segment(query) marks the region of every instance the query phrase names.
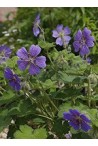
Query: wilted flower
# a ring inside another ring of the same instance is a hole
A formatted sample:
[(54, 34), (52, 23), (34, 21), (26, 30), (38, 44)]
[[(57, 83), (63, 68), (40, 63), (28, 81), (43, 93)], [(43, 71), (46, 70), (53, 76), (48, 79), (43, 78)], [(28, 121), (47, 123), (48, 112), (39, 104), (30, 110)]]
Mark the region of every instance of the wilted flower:
[(39, 24), (40, 26), (40, 15), (39, 13), (35, 19), (33, 28), (33, 32), (34, 36), (38, 37), (37, 36), (39, 35), (40, 31)]
[(62, 46), (68, 45), (68, 44), (71, 39), (71, 38), (72, 37), (68, 36), (71, 32), (69, 28), (70, 27), (63, 27), (62, 23), (61, 25), (57, 25), (56, 29), (52, 31), (53, 35), (52, 33), (52, 37), (57, 38), (56, 40), (56, 44)]
[(0, 48), (0, 64), (2, 64), (4, 62), (10, 57), (11, 53), (11, 49), (5, 45), (1, 45)]
[(9, 68), (6, 68), (4, 72), (4, 74), (5, 78), (9, 80), (9, 84), (14, 90), (19, 91), (21, 88), (20, 84), (20, 80), (18, 76), (12, 72), (13, 71)]
[(17, 63), (18, 63), (18, 66), (20, 70), (24, 70), (28, 67), (26, 66), (29, 66), (29, 72), (31, 75), (35, 75), (40, 73), (40, 69), (43, 68), (47, 67), (46, 66), (46, 57), (44, 56), (37, 56), (40, 54), (41, 50), (41, 48), (37, 45), (31, 45), (30, 50), (29, 48), (29, 52), (28, 54), (27, 50), (23, 47), (17, 51), (17, 56), (20, 58)]
[(63, 118), (68, 121), (69, 121), (69, 125), (71, 126), (76, 130), (80, 130), (81, 129), (86, 132), (91, 129), (91, 126), (87, 124), (91, 122), (90, 119), (88, 119), (85, 115), (80, 113), (79, 111), (74, 109), (70, 109), (69, 112), (64, 112), (63, 114)]
[(93, 47), (94, 45), (94, 38), (95, 37), (91, 36), (91, 30), (89, 30), (89, 29), (85, 27), (83, 31), (79, 30), (78, 31), (75, 36), (74, 39), (74, 43), (73, 44), (75, 52), (79, 52), (80, 55), (83, 56), (87, 54), (89, 54), (90, 50), (89, 51), (89, 47)]

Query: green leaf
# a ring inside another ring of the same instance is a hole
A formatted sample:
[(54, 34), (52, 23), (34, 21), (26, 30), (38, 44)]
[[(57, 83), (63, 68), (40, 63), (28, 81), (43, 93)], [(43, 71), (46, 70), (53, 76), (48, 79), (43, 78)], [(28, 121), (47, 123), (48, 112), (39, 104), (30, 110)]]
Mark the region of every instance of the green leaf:
[(7, 60), (7, 62), (6, 62), (9, 67), (14, 68), (17, 63), (18, 58), (19, 57), (16, 56), (12, 57), (12, 58)]
[(50, 43), (42, 40), (41, 39), (38, 43), (39, 46), (44, 49), (47, 50), (54, 47), (54, 43)]
[(32, 139), (46, 139), (47, 137), (47, 132), (45, 128), (41, 128), (34, 130), (34, 132), (32, 137), (34, 138)]
[(15, 99), (16, 99), (14, 92), (10, 90), (9, 89), (6, 93), (5, 91), (2, 97), (0, 97), (0, 105), (7, 103), (7, 104)]
[(69, 75), (60, 71), (58, 72), (59, 74), (60, 80), (61, 78), (64, 82), (68, 82), (69, 83), (73, 81), (73, 80), (77, 77), (73, 75)]
[(14, 133), (14, 137), (17, 139), (43, 139), (47, 138), (47, 133), (45, 128), (41, 128), (34, 130), (29, 126), (27, 125), (21, 125), (20, 128), (20, 130), (18, 130)]
[(0, 132), (10, 124), (11, 120), (11, 118), (8, 114), (8, 110), (7, 109), (3, 110), (1, 108), (0, 113)]
[(95, 64), (91, 66), (93, 73), (94, 73), (98, 74), (98, 64)]
[(53, 81), (49, 79), (48, 79), (44, 82), (42, 83), (44, 84), (42, 84), (44, 88), (45, 89), (56, 88), (56, 86), (55, 81)]
[(21, 117), (32, 114), (35, 110), (35, 106), (33, 105), (32, 104), (30, 100), (28, 99), (24, 100), (20, 100), (19, 103), (15, 104), (17, 105), (12, 105), (12, 106), (9, 110), (9, 115), (16, 115), (20, 117)]
[(93, 124), (97, 127), (98, 127), (98, 110), (96, 109), (90, 109), (89, 111), (88, 109), (88, 114)]
[(34, 120), (33, 118), (33, 123), (40, 124), (41, 123), (45, 123), (45, 121), (40, 118), (35, 118)]
[(19, 129), (21, 130), (17, 130), (14, 134), (14, 137), (17, 139), (32, 139), (32, 137), (33, 129), (27, 125), (21, 125)]
[(61, 91), (53, 92), (52, 95), (55, 99), (60, 99), (64, 101), (70, 101), (68, 100), (72, 99), (76, 98), (74, 99), (81, 98), (80, 96), (81, 94), (81, 89), (78, 89), (71, 87), (68, 88)]
[(67, 134), (69, 130), (70, 130), (69, 125), (67, 121), (63, 122), (62, 123), (62, 119), (56, 119), (54, 122), (52, 130), (54, 134), (54, 131), (59, 138), (63, 138), (63, 134), (64, 136), (66, 132)]

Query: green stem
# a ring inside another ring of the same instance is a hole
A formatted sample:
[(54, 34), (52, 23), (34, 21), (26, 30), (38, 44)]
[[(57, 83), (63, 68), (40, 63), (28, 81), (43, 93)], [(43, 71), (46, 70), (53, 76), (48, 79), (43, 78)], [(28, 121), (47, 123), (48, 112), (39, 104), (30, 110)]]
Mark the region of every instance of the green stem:
[(53, 118), (52, 114), (48, 114), (50, 113), (46, 110), (48, 109), (42, 105), (43, 108), (47, 115), (48, 116)]
[(37, 114), (33, 114), (47, 119), (48, 119), (52, 121), (53, 121), (53, 119), (44, 115)]
[(40, 108), (41, 112), (43, 115), (43, 116), (47, 116), (45, 117), (49, 116), (48, 118), (49, 120), (49, 117), (51, 117), (43, 106), (39, 103), (38, 104), (34, 98), (31, 98), (30, 94), (29, 96), (25, 95), (31, 100), (32, 103), (36, 103), (36, 106), (37, 104)]
[(43, 39), (45, 43), (45, 38), (44, 31), (38, 24), (38, 26), (40, 29), (43, 35)]
[(47, 94), (44, 89), (42, 85), (39, 80), (38, 78), (38, 80), (40, 85), (44, 94), (44, 95), (48, 100), (55, 109), (57, 111), (59, 111), (55, 104), (53, 102)]
[(88, 79), (88, 102), (89, 108), (91, 105), (91, 86), (90, 79)]

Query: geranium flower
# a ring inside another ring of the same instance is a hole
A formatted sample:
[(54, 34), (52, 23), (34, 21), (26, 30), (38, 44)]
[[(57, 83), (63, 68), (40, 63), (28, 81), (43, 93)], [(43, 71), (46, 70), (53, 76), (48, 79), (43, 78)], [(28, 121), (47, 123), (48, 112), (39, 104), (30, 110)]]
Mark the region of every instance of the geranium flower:
[(94, 38), (95, 37), (91, 36), (91, 30), (89, 30), (89, 29), (85, 27), (83, 31), (79, 30), (78, 31), (75, 36), (74, 38), (73, 47), (74, 45), (74, 50), (75, 52), (79, 52), (80, 55), (83, 56), (87, 54), (89, 54), (90, 51), (89, 48), (94, 46)]
[(29, 52), (28, 54), (27, 50), (23, 47), (17, 51), (17, 56), (20, 58), (17, 63), (18, 63), (18, 66), (20, 70), (24, 70), (28, 67), (27, 66), (29, 67), (29, 72), (31, 75), (35, 75), (40, 73), (41, 68), (45, 68), (46, 66), (46, 57), (44, 56), (37, 56), (40, 54), (41, 50), (41, 48), (37, 45), (31, 45), (30, 50), (29, 48)]
[(21, 88), (20, 84), (20, 80), (18, 76), (14, 73), (12, 71), (10, 68), (6, 68), (4, 71), (4, 75), (5, 77), (9, 82), (9, 84), (14, 90), (19, 91)]
[(33, 32), (34, 36), (38, 37), (37, 36), (39, 35), (40, 31), (39, 24), (40, 26), (40, 15), (39, 13), (35, 19), (33, 28)]
[(57, 25), (56, 29), (52, 31), (53, 35), (52, 33), (52, 37), (57, 38), (56, 40), (56, 44), (61, 46), (68, 45), (68, 44), (71, 39), (71, 37), (69, 35), (71, 32), (69, 28), (70, 27), (63, 27), (62, 23), (61, 25)]
[(10, 57), (11, 53), (11, 49), (5, 45), (1, 45), (0, 48), (0, 64), (2, 64), (4, 62)]
[(85, 115), (80, 113), (79, 111), (74, 109), (70, 109), (69, 112), (64, 112), (63, 114), (63, 118), (68, 121), (69, 121), (69, 125), (71, 126), (76, 130), (80, 130), (81, 129), (86, 132), (91, 129), (91, 126), (87, 124), (91, 122), (90, 119), (88, 119)]

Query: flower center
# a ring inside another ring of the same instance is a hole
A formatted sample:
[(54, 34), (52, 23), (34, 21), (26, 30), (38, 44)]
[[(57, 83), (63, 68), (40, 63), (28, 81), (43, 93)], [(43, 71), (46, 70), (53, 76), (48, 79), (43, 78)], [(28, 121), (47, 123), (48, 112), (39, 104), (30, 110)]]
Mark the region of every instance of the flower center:
[(86, 41), (86, 40), (83, 36), (81, 40), (81, 45), (85, 45)]
[(82, 121), (81, 117), (77, 116), (76, 119), (76, 121), (80, 124)]
[(64, 37), (64, 31), (61, 31), (59, 34), (60, 37)]
[(29, 56), (29, 63), (35, 64), (35, 57)]

